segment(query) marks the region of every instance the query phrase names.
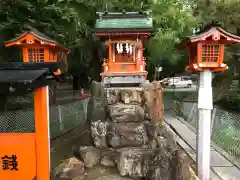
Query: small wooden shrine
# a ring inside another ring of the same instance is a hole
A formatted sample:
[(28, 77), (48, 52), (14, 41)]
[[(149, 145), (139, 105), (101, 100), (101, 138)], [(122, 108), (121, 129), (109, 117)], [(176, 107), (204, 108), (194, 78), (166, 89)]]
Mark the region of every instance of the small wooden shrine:
[(200, 180), (205, 180), (210, 179), (210, 170), (211, 148), (211, 118), (213, 106), (212, 79), (212, 72), (219, 72), (227, 70), (228, 66), (224, 62), (224, 46), (229, 44), (240, 43), (240, 37), (232, 34), (219, 27), (214, 26), (210, 25), (210, 26), (199, 33), (193, 36), (187, 38), (181, 42), (180, 46), (181, 48), (186, 47), (188, 48), (189, 56), (189, 63), (186, 69), (191, 72), (199, 72), (200, 75), (198, 89), (198, 115), (199, 113), (198, 121), (197, 138), (198, 136), (197, 147), (197, 175)]
[(96, 21), (95, 28), (95, 34), (103, 41), (104, 41), (108, 48), (108, 54), (106, 59), (104, 59), (103, 66), (103, 71), (101, 74), (102, 80), (104, 84), (120, 84), (131, 83), (138, 84), (145, 80), (146, 80), (147, 72), (145, 68), (146, 63), (143, 54), (144, 49), (143, 46), (143, 41), (148, 38), (153, 30), (153, 25), (151, 16), (149, 18), (150, 12), (121, 12), (123, 13), (115, 12), (98, 12), (99, 17)]
[(21, 48), (22, 52), (22, 53), (23, 62), (37, 62), (57, 62), (62, 65), (60, 69), (56, 73), (60, 74), (61, 72), (65, 72), (67, 69), (67, 55), (69, 52), (69, 50), (55, 41), (46, 36), (38, 31), (34, 29), (32, 29), (29, 31), (24, 32), (17, 37), (11, 40), (5, 42), (5, 46), (9, 47), (12, 46), (17, 46)]
[(240, 37), (232, 34), (219, 27), (215, 27), (213, 26), (193, 36), (187, 38), (183, 40), (180, 44), (180, 48), (184, 48), (186, 47), (188, 48), (189, 58), (189, 63), (187, 67), (186, 68), (187, 71), (192, 72), (203, 72), (206, 68), (211, 70), (213, 72), (225, 71), (228, 67), (224, 62), (224, 46), (227, 45), (236, 43), (240, 43)]
[(34, 30), (31, 26), (29, 30), (24, 32), (17, 37), (11, 40), (5, 42), (5, 46), (7, 47), (16, 46), (20, 48), (21, 48), (22, 54), (23, 63), (28, 64), (33, 64), (40, 65), (45, 63), (49, 64), (50, 63), (56, 63), (58, 67), (57, 71), (53, 72), (51, 76), (47, 77), (54, 80), (50, 82), (50, 104), (54, 104), (56, 101), (56, 94), (57, 84), (56, 77), (58, 81), (63, 81), (62, 75), (67, 71), (68, 66), (67, 59), (67, 55), (70, 51), (66, 48), (35, 29)]

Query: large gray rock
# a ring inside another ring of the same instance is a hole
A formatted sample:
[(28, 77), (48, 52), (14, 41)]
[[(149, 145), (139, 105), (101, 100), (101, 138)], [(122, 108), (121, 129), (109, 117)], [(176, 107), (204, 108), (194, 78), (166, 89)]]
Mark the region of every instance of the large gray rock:
[(147, 132), (146, 132), (144, 124), (140, 123), (112, 123), (109, 127), (107, 140), (108, 138), (108, 145), (109, 143), (112, 147), (116, 148), (128, 146), (140, 146), (146, 144), (147, 144), (148, 141)]
[(145, 106), (146, 112), (146, 116), (147, 118), (152, 120), (153, 121), (157, 121), (162, 120), (164, 119), (163, 114), (164, 113), (163, 110), (164, 110), (163, 105), (163, 98), (162, 96), (163, 90), (160, 82), (155, 81), (155, 82), (150, 83), (143, 86), (143, 94)]
[(159, 124), (155, 123), (145, 123), (148, 134), (150, 141), (149, 145), (151, 149), (154, 153), (153, 158), (149, 166), (149, 170), (148, 174), (147, 179), (152, 180), (170, 180), (175, 179), (174, 175), (174, 173), (175, 175), (177, 170), (173, 170), (179, 165), (177, 165), (175, 155), (178, 148), (176, 142), (170, 132), (167, 131), (165, 127)]
[(94, 147), (90, 146), (84, 146), (79, 148), (79, 153), (80, 157), (83, 161), (85, 166), (86, 167), (90, 168), (96, 165), (100, 162), (100, 156), (101, 158), (100, 150)]
[(97, 82), (94, 81), (91, 86), (90, 91), (91, 97), (89, 101), (88, 106), (87, 114), (88, 120), (93, 121), (101, 120), (103, 121), (107, 119), (106, 109), (107, 107), (107, 98), (105, 92), (104, 87), (101, 83)]
[(95, 122), (91, 122), (91, 133), (93, 140), (95, 146), (101, 148), (107, 147), (107, 142), (106, 138), (108, 126), (109, 125), (108, 122), (104, 122), (99, 120)]
[(127, 176), (135, 178), (139, 178), (146, 177), (147, 174), (149, 170), (149, 166), (151, 159), (151, 152), (148, 151), (148, 149), (138, 148), (124, 148), (117, 150), (119, 151), (119, 155), (116, 161), (118, 170), (121, 176)]
[(125, 104), (142, 104), (144, 100), (143, 97), (143, 88), (135, 87), (131, 87), (133, 88), (125, 88), (120, 91), (120, 101), (124, 103)]
[(110, 117), (113, 122), (140, 122), (144, 120), (145, 113), (143, 108), (141, 106), (137, 105), (131, 105), (121, 104), (120, 103), (113, 105), (109, 105), (109, 113)]
[(107, 96), (108, 104), (115, 104), (121, 102), (123, 102), (125, 104), (142, 104), (143, 102), (143, 88), (137, 87), (128, 87), (126, 88), (107, 88), (106, 91)]
[(73, 157), (63, 161), (56, 169), (55, 167), (55, 179), (58, 180), (84, 180), (84, 163), (79, 160), (78, 159)]

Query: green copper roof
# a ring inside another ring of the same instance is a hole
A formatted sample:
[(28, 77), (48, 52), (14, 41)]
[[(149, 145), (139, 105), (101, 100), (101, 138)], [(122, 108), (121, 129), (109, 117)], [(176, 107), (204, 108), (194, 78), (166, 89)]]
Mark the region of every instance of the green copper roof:
[(105, 11), (107, 12), (98, 12), (96, 13), (100, 16), (99, 17), (96, 21), (95, 28), (95, 30), (107, 29), (105, 30), (122, 29), (135, 29), (133, 30), (142, 29), (151, 29), (153, 28), (153, 24), (152, 19), (150, 15), (150, 12), (109, 12)]
[(139, 29), (145, 28), (147, 29), (149, 28), (153, 28), (152, 19), (153, 18), (130, 18), (132, 19), (124, 18), (116, 18), (112, 19), (97, 19), (95, 26), (96, 29), (121, 29), (125, 28), (129, 29), (133, 28), (134, 29), (140, 28)]

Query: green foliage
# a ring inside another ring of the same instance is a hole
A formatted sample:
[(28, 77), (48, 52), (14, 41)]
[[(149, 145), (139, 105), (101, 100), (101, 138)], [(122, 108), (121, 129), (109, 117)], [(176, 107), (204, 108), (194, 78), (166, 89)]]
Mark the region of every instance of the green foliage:
[(218, 105), (219, 105), (224, 108), (231, 110), (238, 111), (240, 110), (240, 90), (236, 90), (238, 91), (230, 91), (230, 93), (222, 98), (218, 103)]
[[(0, 14), (0, 32), (1, 30), (0, 39), (2, 45), (3, 41), (8, 40), (14, 37), (23, 31), (27, 25), (39, 30), (48, 36), (56, 40), (71, 49), (72, 53), (70, 56), (70, 61), (75, 63), (70, 63), (73, 67), (77, 64), (79, 67), (83, 66), (88, 63), (93, 59), (93, 55), (89, 50), (89, 45), (92, 41), (92, 34), (90, 30), (90, 26), (95, 16), (95, 12), (93, 7), (97, 6), (96, 2), (92, 1), (82, 1), (78, 0), (74, 1), (68, 0), (63, 1), (59, 0), (58, 1), (44, 0), (46, 1), (25, 0), (21, 1), (17, 0), (6, 1), (1, 1)], [(11, 61), (11, 59), (19, 59), (19, 53), (16, 57), (9, 56), (9, 53), (1, 53), (2, 61)], [(3, 52), (7, 52), (9, 48), (5, 48), (2, 46)]]
[(175, 49), (175, 44), (179, 42), (182, 37), (189, 35), (191, 35), (192, 29), (197, 26), (197, 19), (193, 15), (192, 9), (186, 9), (186, 5), (184, 2), (173, 0), (156, 0), (152, 7), (153, 18), (155, 26), (157, 31), (154, 37), (150, 41), (148, 48), (150, 52), (150, 58), (153, 64), (161, 64), (164, 60), (172, 64), (176, 64), (178, 60), (182, 58), (181, 54)]
[(109, 11), (124, 11), (122, 10), (129, 11), (139, 11), (141, 7), (141, 2), (142, 4), (142, 8), (143, 10), (147, 10), (149, 9), (151, 5), (151, 1), (149, 0), (105, 0), (104, 3), (106, 3)]
[[(198, 0), (194, 2), (193, 8), (195, 15), (199, 20), (199, 26), (202, 30), (206, 25), (213, 24), (217, 24), (226, 30), (236, 35), (240, 35), (240, 14), (239, 7), (240, 9), (240, 4), (238, 0), (222, 0), (214, 1)], [(240, 45), (239, 44), (233, 45), (225, 48), (225, 55), (224, 59), (225, 63), (230, 67), (226, 72), (216, 74), (216, 75), (213, 81), (213, 85), (215, 85), (216, 89), (219, 87), (224, 87), (226, 88), (221, 88), (219, 92), (225, 90), (220, 94), (224, 95), (219, 99), (223, 98), (221, 103), (224, 107), (228, 107), (232, 109), (231, 107), (239, 108), (238, 103), (239, 101), (237, 97), (238, 96), (234, 97), (235, 95), (227, 97), (224, 97), (228, 92), (230, 88), (229, 86), (234, 78), (236, 78), (234, 74), (240, 73), (240, 63), (238, 53), (240, 49)], [(238, 78), (239, 80), (239, 74)]]
[[(102, 45), (93, 34), (91, 30), (95, 22), (96, 16), (96, 11), (102, 11), (106, 9), (109, 11), (120, 11), (124, 9), (127, 11), (139, 11), (142, 6), (142, 10), (152, 10), (154, 25), (156, 31), (153, 36), (146, 45), (146, 50), (145, 55), (147, 55), (149, 75), (153, 74), (155, 65), (163, 65), (166, 72), (170, 70), (176, 72), (184, 71), (187, 58), (186, 54), (175, 50), (175, 44), (179, 42), (181, 38), (191, 35), (194, 27), (203, 27), (213, 21), (222, 25), (222, 27), (229, 31), (240, 35), (240, 31), (239, 27), (240, 23), (240, 4), (235, 0), (230, 1), (224, 0), (215, 1), (195, 0), (100, 0), (6, 0), (0, 0), (0, 61), (21, 61), (20, 52), (13, 48), (4, 48), (3, 42), (12, 38), (24, 31), (26, 25), (29, 25), (66, 46), (72, 50), (69, 56), (69, 71), (73, 74), (77, 74), (81, 72), (97, 78), (101, 70), (101, 60), (103, 56), (104, 49)], [(226, 49), (226, 58), (231, 66), (239, 67), (239, 61), (236, 61), (236, 52), (239, 52), (239, 45)]]

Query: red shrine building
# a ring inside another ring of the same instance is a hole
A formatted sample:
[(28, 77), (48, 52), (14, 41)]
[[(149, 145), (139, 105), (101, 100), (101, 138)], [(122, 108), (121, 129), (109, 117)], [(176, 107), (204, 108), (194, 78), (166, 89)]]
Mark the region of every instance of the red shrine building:
[(15, 46), (20, 48), (22, 52), (22, 58), (24, 63), (50, 63), (57, 62), (59, 65), (59, 70), (54, 73), (59, 74), (66, 72), (67, 70), (68, 65), (67, 60), (67, 56), (70, 51), (70, 50), (53, 40), (48, 37), (40, 32), (32, 28), (31, 30), (27, 31), (24, 32), (17, 37), (8, 41), (5, 42), (5, 46), (8, 47)]
[[(65, 47), (54, 40), (48, 37), (35, 29), (34, 30), (31, 26), (30, 30), (28, 30), (22, 33), (17, 37), (8, 41), (4, 42), (6, 47), (10, 47), (14, 46), (17, 47), (21, 50), (22, 60), (25, 65), (30, 64), (34, 64), (37, 66), (44, 66), (44, 64), (54, 64), (56, 63), (58, 68), (57, 71), (53, 72), (51, 76), (49, 74), (48, 79), (48, 80), (52, 79), (51, 83), (49, 83), (49, 87), (50, 103), (51, 104), (56, 102), (56, 97), (57, 83), (58, 83), (64, 80), (64, 73), (68, 71), (68, 66), (67, 57), (70, 51), (70, 50)], [(57, 79), (58, 81), (55, 80)]]
[(189, 62), (187, 67), (186, 68), (187, 71), (192, 72), (203, 72), (206, 68), (211, 70), (213, 72), (219, 72), (224, 71), (228, 69), (228, 67), (224, 62), (224, 51), (225, 45), (235, 44), (236, 43), (240, 43), (240, 37), (230, 33), (226, 31), (220, 27), (216, 27), (212, 26), (214, 27), (207, 28), (203, 31), (195, 35), (188, 37), (182, 41), (179, 45), (180, 50), (181, 49), (186, 47), (188, 49), (189, 57)]
[(101, 41), (104, 41), (108, 48), (107, 54), (107, 58), (104, 59), (103, 65), (103, 71), (101, 74), (102, 79), (102, 83), (109, 86), (115, 84), (141, 84), (146, 80), (147, 72), (145, 69), (146, 64), (145, 59), (143, 55), (144, 48), (143, 47), (143, 41), (148, 39), (151, 34), (153, 30), (153, 26), (152, 19), (150, 16), (150, 12), (125, 12), (121, 13), (111, 12), (98, 12), (99, 17), (96, 21), (95, 28), (95, 34), (99, 37)]

